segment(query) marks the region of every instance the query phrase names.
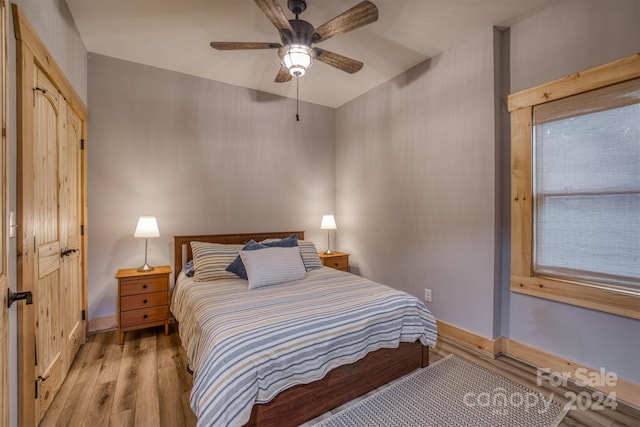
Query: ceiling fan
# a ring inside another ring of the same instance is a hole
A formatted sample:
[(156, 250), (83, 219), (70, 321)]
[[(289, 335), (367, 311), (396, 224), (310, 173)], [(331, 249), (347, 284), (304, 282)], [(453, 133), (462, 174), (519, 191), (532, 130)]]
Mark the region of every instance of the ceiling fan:
[(378, 17), (378, 9), (371, 1), (363, 1), (315, 29), (309, 22), (299, 19), (299, 15), (306, 10), (307, 0), (288, 0), (288, 9), (295, 14), (295, 19), (288, 20), (277, 0), (254, 0), (266, 16), (279, 31), (281, 43), (255, 42), (210, 42), (212, 48), (219, 50), (277, 49), (281, 62), (281, 67), (274, 81), (279, 83), (291, 81), (292, 76), (301, 77), (312, 64), (315, 59), (351, 74), (359, 71), (363, 66), (362, 62), (316, 47), (311, 47), (312, 44), (319, 43), (337, 35), (346, 33), (376, 21)]

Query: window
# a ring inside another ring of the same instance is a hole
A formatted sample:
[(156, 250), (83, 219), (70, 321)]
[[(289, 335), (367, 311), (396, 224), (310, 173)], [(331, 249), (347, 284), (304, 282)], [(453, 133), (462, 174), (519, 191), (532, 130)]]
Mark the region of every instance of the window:
[(640, 319), (640, 78), (640, 59), (635, 55), (612, 63), (509, 96), (507, 102), (512, 115), (512, 244), (511, 289), (518, 292)]
[(533, 111), (534, 249), (534, 274), (635, 287), (640, 286), (640, 78), (534, 107)]

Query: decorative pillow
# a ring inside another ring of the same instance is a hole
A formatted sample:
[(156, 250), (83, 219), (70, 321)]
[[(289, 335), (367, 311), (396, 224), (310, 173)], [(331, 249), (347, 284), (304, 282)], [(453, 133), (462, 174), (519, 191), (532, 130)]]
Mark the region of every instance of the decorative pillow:
[[(239, 254), (226, 268), (226, 271), (230, 272), (243, 279), (247, 281), (247, 273), (241, 258)], [(267, 246), (256, 242), (255, 240), (251, 239), (241, 250), (253, 250), (257, 249), (266, 248)]]
[(184, 266), (182, 270), (183, 273), (188, 277), (193, 277), (194, 273), (194, 262), (193, 260), (189, 260)]
[(226, 271), (226, 268), (235, 258), (244, 245), (228, 245), (213, 243), (199, 242), (193, 241), (191, 246), (194, 257), (194, 279), (197, 281), (205, 281), (229, 278), (236, 278), (235, 274)]
[[(254, 250), (263, 249), (269, 247), (291, 247), (298, 246), (297, 236), (294, 234), (286, 238), (266, 241), (259, 243), (252, 239), (244, 246), (242, 250)], [(248, 278), (245, 267), (239, 254), (230, 265), (226, 269), (226, 270), (235, 274), (241, 278), (247, 280)]]
[(298, 247), (269, 247), (259, 250), (241, 250), (239, 254), (245, 266), (249, 282), (248, 288), (251, 289), (283, 283), (304, 278), (306, 273)]
[(323, 265), (321, 260), (318, 255), (318, 252), (313, 242), (309, 241), (298, 241), (298, 245), (300, 249), (301, 258), (305, 267), (306, 271), (310, 271), (315, 269), (322, 268)]

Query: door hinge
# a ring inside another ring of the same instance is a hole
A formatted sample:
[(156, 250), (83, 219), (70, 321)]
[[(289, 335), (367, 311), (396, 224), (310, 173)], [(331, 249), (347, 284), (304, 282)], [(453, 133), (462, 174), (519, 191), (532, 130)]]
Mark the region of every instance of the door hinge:
[(80, 232), (81, 236), (84, 236), (84, 225), (81, 224), (80, 227)]
[(36, 95), (36, 91), (39, 91), (46, 95), (47, 91), (48, 90), (35, 86), (37, 87), (33, 88), (33, 105), (35, 108)]
[(87, 311), (83, 310), (81, 312), (81, 320), (84, 320), (82, 321), (86, 320), (86, 312)]
[(85, 143), (84, 139), (81, 139), (80, 142), (80, 149), (83, 150), (84, 150), (84, 143)]

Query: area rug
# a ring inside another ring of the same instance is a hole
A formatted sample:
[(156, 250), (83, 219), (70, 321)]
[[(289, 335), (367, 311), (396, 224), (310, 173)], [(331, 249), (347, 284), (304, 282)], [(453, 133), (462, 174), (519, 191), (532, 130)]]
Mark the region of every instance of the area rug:
[(509, 379), (455, 355), (451, 355), (404, 378), (396, 383), (313, 426), (320, 427), (352, 427), (395, 426), (399, 427), (416, 426), (503, 426), (507, 427), (522, 426), (557, 426), (566, 414), (562, 405), (540, 394)]

